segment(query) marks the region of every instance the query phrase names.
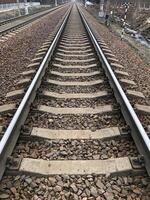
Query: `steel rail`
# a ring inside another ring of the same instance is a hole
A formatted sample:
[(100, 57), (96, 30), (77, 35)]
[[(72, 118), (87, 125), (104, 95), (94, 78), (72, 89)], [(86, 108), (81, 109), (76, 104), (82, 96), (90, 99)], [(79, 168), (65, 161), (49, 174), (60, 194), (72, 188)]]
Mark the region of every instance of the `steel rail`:
[(135, 112), (128, 99), (121, 86), (112, 69), (100, 46), (99, 45), (95, 36), (90, 26), (87, 21), (86, 17), (85, 16), (79, 7), (78, 6), (78, 10), (84, 25), (86, 29), (97, 52), (99, 59), (102, 64), (102, 66), (109, 80), (111, 86), (113, 90), (118, 103), (119, 103), (121, 110), (126, 122), (130, 127), (131, 129), (131, 134), (133, 139), (140, 154), (143, 156), (144, 160), (144, 164), (149, 176), (150, 176), (150, 140), (142, 125)]
[[(32, 14), (28, 15), (24, 15), (16, 17), (11, 18), (6, 20), (0, 21), (0, 26), (2, 26), (11, 22), (22, 19), (23, 18), (30, 16)], [(36, 14), (37, 14), (37, 13), (36, 12)]]
[[(33, 12), (35, 13), (26, 14), (28, 15), (23, 15), (15, 17), (1, 21), (0, 22), (0, 26), (5, 25), (3, 24), (7, 24), (14, 21), (19, 20), (23, 18), (30, 17), (28, 16), (33, 16), (39, 13), (41, 13), (45, 11), (49, 11), (47, 10), (52, 11), (54, 11), (52, 10), (56, 8), (55, 7), (48, 9), (48, 8), (44, 10)], [(59, 5), (58, 7), (60, 7)]]
[(47, 68), (56, 46), (68, 20), (72, 7), (72, 5), (68, 10), (60, 27), (57, 33), (42, 62), (39, 67), (39, 68), (32, 81), (20, 104), (15, 113), (9, 125), (0, 142), (0, 179), (1, 179), (5, 170), (6, 166), (7, 159), (11, 154), (13, 150), (19, 136), (21, 127), (24, 123), (26, 119), (30, 109), (30, 107), (35, 98), (37, 89), (38, 89), (41, 83), (42, 77), (44, 76), (46, 68)]
[[(7, 28), (4, 30), (0, 30), (0, 37), (2, 35), (4, 35), (8, 32), (12, 30), (14, 30), (21, 27), (25, 26), (25, 25), (30, 23), (38, 19), (40, 18), (38, 17), (42, 17), (45, 16), (50, 13), (56, 10), (65, 6), (66, 5), (60, 5), (62, 6), (58, 6), (51, 9), (48, 11), (47, 9), (43, 14), (39, 12), (32, 15), (28, 15), (27, 17), (29, 18), (30, 17), (35, 17), (28, 20), (24, 17), (23, 16), (24, 21), (25, 19), (27, 20), (23, 22), (19, 22), (21, 23), (14, 25), (16, 26), (9, 27), (7, 30)], [(6, 24), (4, 24), (0, 26), (0, 29), (4, 26), (10, 24), (8, 23)], [(39, 16), (34, 16), (37, 15)], [(20, 20), (22, 19), (17, 19)], [(15, 21), (17, 21), (16, 19)]]

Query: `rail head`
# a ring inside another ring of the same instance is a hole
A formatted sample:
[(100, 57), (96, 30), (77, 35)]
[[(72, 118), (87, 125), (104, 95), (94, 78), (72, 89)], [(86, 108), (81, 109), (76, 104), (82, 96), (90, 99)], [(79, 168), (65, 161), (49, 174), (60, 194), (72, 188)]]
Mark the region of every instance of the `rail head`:
[(43, 76), (44, 76), (46, 68), (48, 67), (48, 64), (51, 58), (56, 46), (68, 20), (72, 7), (73, 6), (70, 6), (59, 29), (56, 34), (42, 62), (39, 67), (39, 68), (34, 77), (29, 87), (22, 100), (13, 117), (9, 125), (0, 142), (0, 179), (1, 179), (5, 170), (6, 166), (7, 159), (11, 154), (18, 139), (20, 132), (21, 127), (24, 123), (26, 119), (32, 103), (35, 98), (37, 89), (39, 88)]
[(127, 124), (130, 126), (131, 130), (131, 134), (134, 141), (140, 154), (144, 157), (144, 164), (148, 173), (149, 177), (150, 175), (150, 140), (141, 123), (135, 112), (128, 99), (121, 86), (112, 69), (100, 46), (99, 45), (95, 36), (89, 24), (88, 23), (86, 18), (83, 12), (78, 5), (78, 10), (80, 14), (81, 18), (86, 29), (97, 52), (99, 59), (106, 74), (109, 79), (112, 88), (114, 92), (114, 94), (120, 106), (123, 115)]

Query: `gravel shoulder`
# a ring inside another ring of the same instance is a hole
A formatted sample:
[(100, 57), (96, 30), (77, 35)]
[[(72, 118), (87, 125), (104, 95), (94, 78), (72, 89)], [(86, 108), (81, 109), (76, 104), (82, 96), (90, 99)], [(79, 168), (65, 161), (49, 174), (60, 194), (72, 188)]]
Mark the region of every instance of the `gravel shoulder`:
[(144, 59), (142, 59), (135, 48), (134, 48), (125, 41), (120, 39), (120, 37), (113, 31), (98, 22), (99, 21), (85, 10), (83, 9), (86, 16), (87, 16), (88, 20), (89, 23), (95, 32), (95, 33), (99, 35), (101, 39), (105, 42), (114, 53), (120, 62), (125, 68), (125, 69), (129, 74), (132, 80), (136, 82), (139, 91), (143, 92), (146, 98), (147, 104), (149, 104), (150, 100), (150, 68), (148, 64), (146, 63)]
[(24, 30), (9, 38), (5, 43), (1, 43), (0, 46), (0, 55), (1, 59), (0, 66), (0, 80), (1, 78), (0, 85), (0, 101), (1, 105), (4, 101), (5, 103), (5, 98), (4, 98), (7, 92), (12, 91), (15, 84), (20, 78), (20, 73), (26, 70), (27, 65), (29, 64), (31, 60), (34, 56), (36, 52), (50, 33), (52, 33), (65, 13), (68, 7), (69, 6), (67, 6), (54, 11), (41, 19), (37, 20), (31, 24), (27, 26)]

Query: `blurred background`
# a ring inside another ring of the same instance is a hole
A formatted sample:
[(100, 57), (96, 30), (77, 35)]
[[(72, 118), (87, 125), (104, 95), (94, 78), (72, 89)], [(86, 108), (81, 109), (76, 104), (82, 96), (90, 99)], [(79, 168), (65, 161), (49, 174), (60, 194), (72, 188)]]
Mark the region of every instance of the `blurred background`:
[(110, 26), (116, 28), (119, 32), (119, 27), (124, 29), (125, 33), (130, 35), (149, 47), (150, 47), (149, 43), (150, 41), (150, 0), (86, 0), (82, 0), (82, 3), (90, 13), (100, 21), (100, 23), (105, 23), (107, 16), (109, 19), (108, 27), (110, 24)]
[(8, 19), (22, 15), (26, 15), (31, 14), (44, 10), (51, 8), (55, 6), (63, 4), (69, 1), (67, 0), (28, 0), (0, 0), (0, 21), (6, 20)]

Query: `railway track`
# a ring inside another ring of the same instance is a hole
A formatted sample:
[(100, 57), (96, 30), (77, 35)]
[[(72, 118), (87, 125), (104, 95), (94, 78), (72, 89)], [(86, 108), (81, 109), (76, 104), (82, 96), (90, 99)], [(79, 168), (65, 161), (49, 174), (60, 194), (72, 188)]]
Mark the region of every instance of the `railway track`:
[[(0, 23), (0, 36), (3, 38), (0, 38), (2, 40), (6, 37), (9, 37), (9, 33), (10, 35), (13, 34), (16, 30), (17, 32), (19, 28), (21, 28), (26, 25), (50, 13), (51, 12), (56, 10), (64, 6), (61, 6), (63, 5), (44, 11), (36, 13), (32, 15), (18, 17), (14, 19), (10, 20), (6, 20), (8, 21), (2, 23), (1, 25)], [(6, 35), (7, 33), (7, 36)]]
[[(1, 21), (0, 22), (0, 26), (2, 26), (3, 25), (11, 22), (12, 23), (14, 21), (18, 20), (19, 18), (19, 20), (27, 17), (32, 15), (32, 16), (36, 14), (44, 11), (45, 10), (40, 10), (42, 11), (37, 11), (31, 14), (18, 16), (16, 17), (11, 18)], [(46, 8), (46, 10), (47, 10), (47, 9)]]
[[(22, 174), (30, 175), (55, 176), (62, 181), (61, 176), (65, 177), (71, 175), (73, 180), (76, 175), (89, 176), (87, 182), (94, 175), (96, 180), (98, 175), (109, 175), (145, 174), (145, 170), (150, 174), (149, 168), (150, 162), (150, 141), (141, 123), (137, 117), (122, 88), (121, 85), (125, 87), (128, 95), (138, 98), (144, 98), (142, 94), (134, 91), (134, 82), (128, 80), (128, 74), (123, 71), (123, 67), (120, 65), (115, 57), (102, 41), (97, 41), (84, 16), (81, 10), (74, 6), (67, 12), (62, 24), (55, 36), (50, 36), (38, 52), (33, 62), (29, 67), (29, 70), (21, 74), (22, 78), (20, 82), (16, 84), (16, 90), (7, 94), (8, 101), (7, 105), (0, 106), (0, 114), (4, 120), (1, 128), (3, 131), (8, 123), (10, 123), (2, 138), (0, 144), (0, 177), (2, 178), (4, 172), (17, 175)], [(96, 198), (100, 192), (93, 189), (88, 196), (92, 195)], [(135, 107), (143, 113), (145, 108), (139, 104)], [(65, 187), (63, 182), (55, 192), (61, 192), (60, 188)], [(105, 199), (113, 200), (115, 195), (110, 197)], [(15, 110), (16, 111), (11, 121), (10, 119)], [(120, 77), (118, 82), (115, 73)], [(76, 188), (72, 186), (75, 193)], [(16, 109), (16, 104), (20, 106)]]

